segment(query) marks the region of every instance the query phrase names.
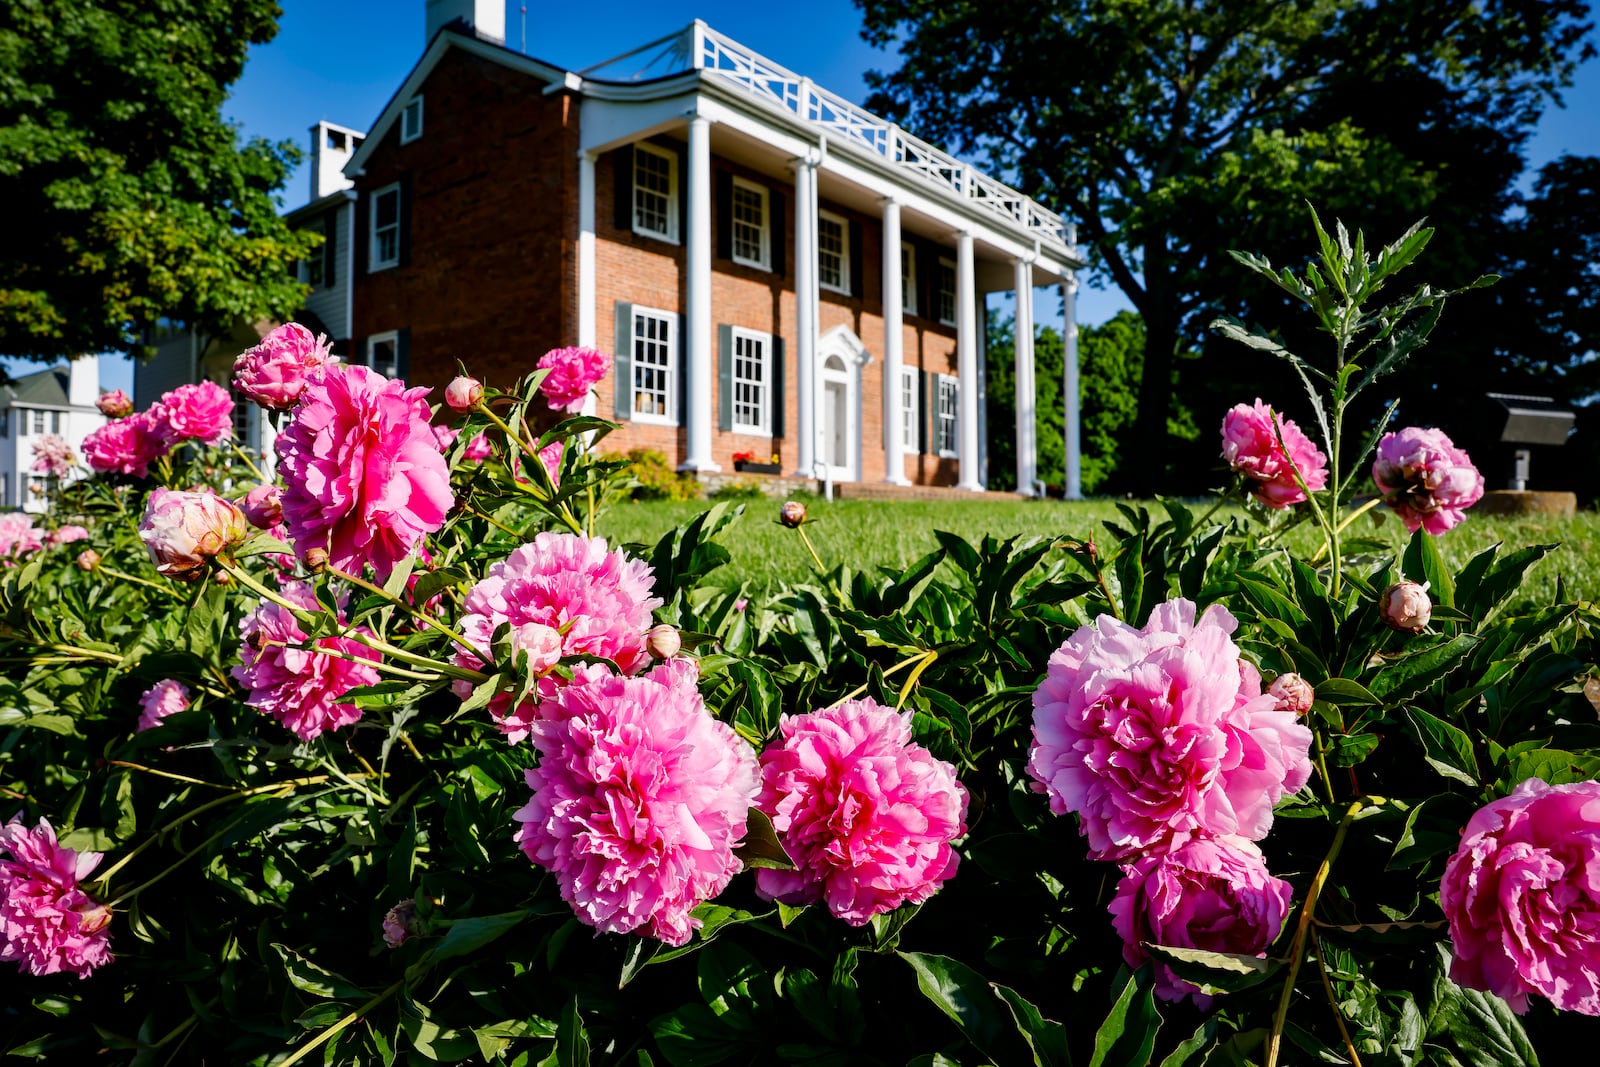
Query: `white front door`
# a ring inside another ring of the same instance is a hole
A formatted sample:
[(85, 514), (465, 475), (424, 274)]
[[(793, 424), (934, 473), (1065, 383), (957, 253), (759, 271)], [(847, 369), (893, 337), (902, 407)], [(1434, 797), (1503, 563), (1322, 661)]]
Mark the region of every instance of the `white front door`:
[(822, 395), (820, 459), (827, 469), (828, 477), (835, 481), (853, 481), (857, 479), (854, 451), (854, 411), (851, 376), (844, 361), (837, 355), (829, 355), (822, 365)]

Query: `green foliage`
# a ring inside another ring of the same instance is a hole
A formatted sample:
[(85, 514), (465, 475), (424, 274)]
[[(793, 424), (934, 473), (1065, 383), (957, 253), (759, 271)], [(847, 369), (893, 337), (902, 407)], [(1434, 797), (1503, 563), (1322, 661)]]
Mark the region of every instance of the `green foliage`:
[(766, 498), (765, 483), (760, 479), (752, 477), (748, 478), (730, 478), (707, 495), (712, 499), (721, 500), (757, 500)]
[(629, 450), (626, 456), (628, 463), (627, 472), (631, 480), (631, 498), (638, 500), (658, 500), (681, 501), (697, 499), (702, 495), (701, 487), (693, 476), (679, 473), (670, 466), (664, 453), (657, 450), (637, 448)]

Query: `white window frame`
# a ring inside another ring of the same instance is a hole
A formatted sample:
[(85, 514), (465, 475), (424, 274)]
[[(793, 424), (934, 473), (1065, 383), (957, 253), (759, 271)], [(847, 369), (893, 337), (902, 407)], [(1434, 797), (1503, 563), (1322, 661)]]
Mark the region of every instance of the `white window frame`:
[[(677, 152), (646, 142), (639, 142), (634, 145), (633, 173), (631, 185), (633, 232), (675, 244), (679, 243), (678, 199), (680, 178)], [(639, 215), (639, 198), (641, 191), (654, 195), (661, 195), (654, 189), (643, 189), (639, 181), (639, 161), (642, 154), (665, 160), (667, 164), (668, 187), (665, 197), (665, 212), (666, 227), (664, 231), (656, 231), (641, 225)]]
[(916, 270), (917, 258), (914, 247), (908, 242), (902, 241), (901, 246), (902, 308), (902, 314), (919, 315), (917, 276)]
[[(633, 320), (630, 329), (632, 351), (631, 355), (630, 406), (632, 420), (641, 423), (676, 426), (679, 421), (678, 404), (679, 385), (678, 314), (664, 310), (634, 305), (632, 309)], [(637, 400), (639, 394), (638, 377), (641, 366), (661, 371), (664, 378), (663, 394), (665, 414), (638, 411)], [(663, 346), (666, 359), (665, 365), (641, 362), (639, 347), (642, 342)], [(663, 337), (641, 338), (639, 327), (639, 317), (651, 318), (661, 323), (665, 331)]]
[[(730, 330), (733, 350), (730, 354), (732, 364), (730, 382), (734, 391), (731, 403), (732, 416), (731, 425), (732, 432), (767, 437), (772, 436), (773, 381), (773, 343), (771, 334), (734, 327)], [(744, 377), (739, 374), (740, 353), (738, 349), (742, 341), (760, 346), (760, 379)], [(740, 421), (739, 384), (747, 384), (760, 391), (756, 405), (760, 418), (754, 423)]]
[[(401, 186), (397, 181), (372, 193), (369, 211), (369, 273), (396, 267), (400, 261), (400, 240), (403, 208)], [(392, 231), (394, 238), (393, 257), (387, 258), (381, 256), (380, 228), (378, 224), (379, 205), (383, 198), (392, 193), (394, 197), (395, 207), (395, 220), (393, 224), (382, 228), (382, 232)]]
[(902, 411), (902, 447), (915, 452), (919, 445), (919, 388), (920, 368), (902, 365), (900, 398)]
[(400, 144), (404, 145), (417, 140), (422, 136), (424, 123), (423, 96), (419, 94), (408, 101), (402, 110), (400, 118)]
[[(936, 377), (935, 401), (937, 406), (933, 425), (935, 450), (941, 458), (957, 458), (959, 447), (959, 396), (960, 382), (956, 377), (939, 373)], [(950, 411), (946, 412), (946, 397), (948, 390)], [(943, 447), (948, 436), (949, 447)], [(948, 435), (945, 429), (948, 424)]]
[[(383, 374), (387, 377), (394, 378), (398, 376), (399, 370), (399, 331), (387, 331), (387, 332), (371, 335), (366, 340), (362, 356), (364, 365)], [(386, 342), (393, 345), (394, 357), (394, 375), (388, 374), (374, 364), (374, 350), (376, 346)]]
[[(732, 180), (732, 201), (729, 212), (731, 230), (730, 241), (733, 262), (741, 265), (763, 270), (771, 270), (771, 224), (770, 195), (766, 187), (735, 175)], [(759, 258), (753, 259), (740, 255), (740, 227), (747, 224), (740, 221), (737, 210), (738, 193), (741, 189), (759, 197), (761, 219), (758, 235)]]
[[(850, 276), (851, 253), (850, 244), (850, 227), (848, 221), (840, 216), (820, 209), (817, 213), (818, 222), (817, 239), (818, 273), (818, 282), (819, 288), (849, 296), (852, 290), (852, 280)], [(824, 280), (822, 261), (825, 255), (821, 233), (823, 221), (834, 223), (840, 228), (839, 275), (839, 284), (831, 284)]]
[(43, 409), (32, 409), (32, 415), (30, 421), (31, 430), (29, 435), (42, 435), (48, 432), (46, 428), (48, 424), (47, 419), (47, 412)]
[[(956, 265), (953, 260), (941, 257), (938, 261), (939, 270), (933, 288), (934, 312), (940, 325), (957, 326), (958, 304), (959, 298)], [(949, 291), (943, 288), (946, 267), (949, 271), (950, 285)], [(944, 300), (947, 293), (949, 297), (950, 317), (945, 317)]]

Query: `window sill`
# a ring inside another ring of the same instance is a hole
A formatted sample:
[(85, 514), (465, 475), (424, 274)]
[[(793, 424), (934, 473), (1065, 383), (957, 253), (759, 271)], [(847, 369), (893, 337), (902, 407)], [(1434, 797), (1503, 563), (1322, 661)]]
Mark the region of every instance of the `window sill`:
[(665, 234), (653, 231), (646, 231), (636, 227), (628, 231), (636, 236), (643, 237), (675, 246), (680, 246), (681, 242), (677, 234)]
[(656, 425), (674, 427), (679, 426), (679, 421), (676, 417), (642, 413), (633, 413), (627, 421), (648, 425)]
[(744, 259), (736, 255), (731, 257), (731, 261), (738, 266), (756, 270), (771, 272), (773, 269), (767, 262)]

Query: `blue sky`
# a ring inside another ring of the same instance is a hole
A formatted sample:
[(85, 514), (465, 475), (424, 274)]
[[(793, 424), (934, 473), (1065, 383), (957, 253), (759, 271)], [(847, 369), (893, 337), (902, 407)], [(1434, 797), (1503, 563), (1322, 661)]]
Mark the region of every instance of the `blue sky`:
[[(253, 51), (224, 111), (247, 135), (294, 141), (306, 148), (308, 127), (323, 118), (362, 130), (371, 125), (425, 46), (425, 0), (279, 0), (284, 12), (276, 40)], [(860, 38), (861, 16), (850, 0), (810, 0), (797, 18), (793, 9), (729, 0), (605, 0), (595, 5), (530, 1), (526, 6), (526, 52), (566, 69), (582, 69), (684, 28), (697, 16), (729, 36), (847, 98), (859, 101), (866, 95), (864, 71), (893, 65), (894, 56), (870, 48)], [(1529, 158), (1534, 165), (1563, 153), (1600, 154), (1600, 60), (1583, 65), (1564, 110), (1549, 109), (1533, 140)], [(1118, 292), (1086, 288), (1080, 296), (1079, 318), (1084, 324), (1101, 322), (1127, 305)], [(107, 361), (106, 387), (126, 387), (132, 373), (124, 361)], [(290, 181), (285, 206), (294, 207), (309, 199), (304, 169)], [(507, 44), (519, 46), (522, 4), (507, 3)], [(1059, 322), (1058, 308), (1041, 294), (1038, 320)]]

